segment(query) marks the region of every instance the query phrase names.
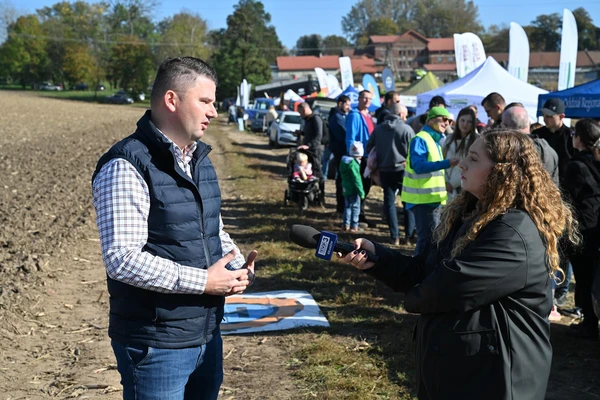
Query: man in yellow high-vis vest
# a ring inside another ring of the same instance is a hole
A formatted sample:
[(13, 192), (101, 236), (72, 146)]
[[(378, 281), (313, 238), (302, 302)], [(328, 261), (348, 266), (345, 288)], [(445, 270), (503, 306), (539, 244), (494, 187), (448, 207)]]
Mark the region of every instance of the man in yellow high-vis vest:
[(441, 147), (439, 143), (449, 123), (450, 113), (443, 107), (433, 107), (428, 111), (426, 124), (420, 132), (411, 140), (409, 154), (407, 159), (401, 197), (403, 202), (406, 202), (406, 208), (414, 213), (418, 239), (414, 255), (418, 255), (425, 251), (431, 240), (433, 230), (437, 224), (436, 209), (446, 203), (447, 195), (443, 170), (457, 165), (460, 160), (456, 158), (444, 160)]

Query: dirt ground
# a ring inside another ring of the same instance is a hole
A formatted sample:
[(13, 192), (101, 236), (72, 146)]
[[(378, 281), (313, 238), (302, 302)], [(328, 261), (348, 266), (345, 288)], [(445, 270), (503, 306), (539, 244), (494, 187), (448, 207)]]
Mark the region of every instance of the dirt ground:
[[(91, 197), (91, 176), (98, 158), (113, 143), (131, 133), (144, 110), (137, 108), (83, 103), (41, 98), (18, 92), (0, 92), (0, 223), (0, 354), (0, 400), (66, 398), (89, 399), (121, 399), (119, 378), (107, 333), (108, 310), (105, 278)], [(262, 335), (225, 338), (225, 378), (220, 399), (297, 399), (303, 384), (295, 380), (286, 366), (292, 352), (306, 337), (292, 333), (288, 335)], [(567, 341), (564, 324), (553, 324), (555, 355), (548, 399), (599, 399), (600, 346), (596, 343)], [(211, 156), (220, 177), (227, 177), (227, 155), (224, 149), (230, 142), (263, 145), (267, 138), (234, 131), (220, 121), (210, 128), (207, 141), (215, 147)], [(256, 157), (264, 156), (264, 165), (283, 165), (285, 150), (266, 150), (260, 146), (238, 146), (239, 151), (253, 151)], [(234, 204), (239, 195), (233, 190), (234, 180), (221, 179), (223, 197)], [(250, 250), (252, 244), (248, 241), (240, 245), (245, 252)]]

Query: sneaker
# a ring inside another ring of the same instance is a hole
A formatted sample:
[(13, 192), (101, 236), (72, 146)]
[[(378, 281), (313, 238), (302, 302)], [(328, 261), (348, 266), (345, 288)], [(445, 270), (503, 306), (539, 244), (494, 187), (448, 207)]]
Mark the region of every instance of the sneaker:
[(553, 305), (551, 312), (548, 318), (550, 322), (551, 321), (560, 321), (562, 317), (560, 313), (557, 310), (557, 309), (556, 305)]
[(574, 318), (579, 319), (583, 318), (582, 309), (578, 307), (572, 307), (574, 308), (567, 309), (559, 308), (559, 312), (563, 315), (565, 315)]
[(392, 238), (390, 242), (394, 245), (397, 246), (400, 244), (400, 239), (398, 238)]
[(349, 226), (345, 225), (342, 227), (343, 231), (348, 231), (350, 230)]
[(568, 292), (566, 291), (559, 293), (555, 293), (555, 304), (559, 307), (563, 307), (566, 305), (567, 301)]
[(358, 227), (356, 228), (352, 228), (351, 227), (350, 232), (356, 233), (360, 232), (359, 228)]

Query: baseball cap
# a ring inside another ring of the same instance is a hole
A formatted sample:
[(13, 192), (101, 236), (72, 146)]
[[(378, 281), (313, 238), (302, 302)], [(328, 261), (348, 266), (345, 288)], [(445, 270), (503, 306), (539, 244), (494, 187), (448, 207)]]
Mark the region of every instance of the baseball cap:
[(565, 111), (565, 104), (561, 99), (557, 98), (550, 98), (545, 102), (541, 111), (543, 114), (551, 116), (557, 114), (563, 114)]
[(448, 119), (452, 118), (450, 113), (446, 108), (442, 107), (434, 107), (430, 109), (430, 110), (427, 114), (427, 120), (441, 116), (446, 118)]
[(429, 104), (429, 108), (431, 108), (435, 106), (442, 105), (445, 107), (447, 107), (447, 105), (444, 98), (442, 96), (436, 95), (438, 96), (435, 96), (431, 99)]

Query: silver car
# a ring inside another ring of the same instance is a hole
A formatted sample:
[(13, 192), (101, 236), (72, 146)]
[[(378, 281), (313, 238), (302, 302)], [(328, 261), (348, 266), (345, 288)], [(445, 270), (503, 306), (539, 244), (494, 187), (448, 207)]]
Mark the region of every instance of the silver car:
[(301, 127), (302, 118), (298, 112), (290, 111), (285, 111), (274, 121), (273, 121), (269, 128), (269, 145), (278, 148), (285, 145), (294, 146), (298, 144), (298, 136), (296, 135), (296, 131), (300, 131)]

